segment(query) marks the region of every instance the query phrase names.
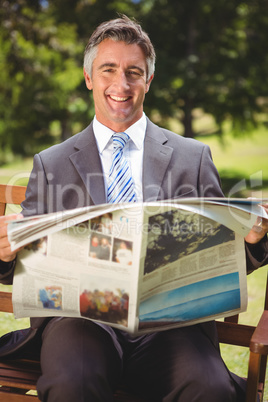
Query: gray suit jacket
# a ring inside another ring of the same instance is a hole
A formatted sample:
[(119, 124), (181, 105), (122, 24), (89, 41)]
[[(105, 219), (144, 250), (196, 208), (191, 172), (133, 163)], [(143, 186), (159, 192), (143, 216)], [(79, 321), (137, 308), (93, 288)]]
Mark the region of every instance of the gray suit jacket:
[[(102, 167), (95, 138), (93, 132), (92, 123), (85, 130), (69, 139), (63, 143), (52, 147), (42, 152), (34, 157), (34, 166), (26, 193), (26, 199), (22, 204), (23, 214), (27, 216), (74, 208), (89, 205), (105, 203), (106, 197), (102, 171)], [(150, 201), (187, 196), (209, 196), (219, 197), (223, 195), (221, 190), (217, 171), (211, 159), (209, 147), (198, 141), (184, 138), (167, 130), (158, 127), (148, 120), (144, 146), (143, 177), (143, 193), (144, 201)]]

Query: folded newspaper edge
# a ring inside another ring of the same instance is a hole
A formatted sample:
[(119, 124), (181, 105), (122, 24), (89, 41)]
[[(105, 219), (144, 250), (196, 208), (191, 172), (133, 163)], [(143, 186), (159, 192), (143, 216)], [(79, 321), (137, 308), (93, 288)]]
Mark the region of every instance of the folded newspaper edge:
[(8, 236), (12, 250), (21, 247), (50, 233), (72, 226), (89, 219), (117, 210), (131, 211), (132, 209), (141, 210), (153, 207), (171, 207), (191, 210), (201, 215), (207, 216), (223, 224), (242, 235), (246, 235), (253, 225), (257, 216), (265, 218), (268, 218), (266, 211), (261, 205), (264, 203), (268, 203), (268, 199), (219, 198), (206, 198), (198, 197), (196, 198), (181, 198), (151, 202), (139, 203), (105, 204), (91, 206), (34, 216), (17, 220), (9, 221), (8, 228)]

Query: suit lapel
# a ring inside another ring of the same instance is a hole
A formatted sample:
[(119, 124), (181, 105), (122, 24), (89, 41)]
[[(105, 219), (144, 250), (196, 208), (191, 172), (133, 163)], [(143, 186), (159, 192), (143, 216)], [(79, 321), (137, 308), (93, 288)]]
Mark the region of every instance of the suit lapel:
[[(143, 169), (143, 197), (144, 201), (154, 201), (158, 199), (162, 183), (174, 149), (166, 145), (167, 139), (162, 130), (147, 118), (147, 127), (144, 144)], [(96, 142), (91, 123), (81, 134), (75, 144), (75, 152), (69, 157), (77, 172), (81, 178), (92, 200), (92, 204), (101, 204), (106, 202), (106, 198), (102, 167)]]
[(147, 128), (146, 132), (144, 145), (143, 168), (143, 197), (144, 201), (153, 201), (157, 200), (160, 192), (162, 183), (174, 149), (166, 145), (167, 139), (162, 130), (148, 119), (147, 120)]
[(102, 167), (96, 142), (91, 123), (81, 134), (78, 139), (75, 145), (76, 152), (70, 155), (70, 159), (81, 178), (92, 200), (93, 204), (101, 204), (106, 202), (106, 197), (105, 190)]

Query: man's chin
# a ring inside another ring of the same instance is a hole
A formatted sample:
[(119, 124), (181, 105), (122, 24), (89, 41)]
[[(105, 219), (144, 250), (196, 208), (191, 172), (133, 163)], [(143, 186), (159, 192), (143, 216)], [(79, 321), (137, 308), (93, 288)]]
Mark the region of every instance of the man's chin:
[(136, 119), (135, 116), (131, 115), (128, 113), (115, 113), (111, 119), (111, 122), (113, 122), (116, 124), (124, 124), (128, 127), (133, 124), (133, 123), (139, 119), (138, 116)]

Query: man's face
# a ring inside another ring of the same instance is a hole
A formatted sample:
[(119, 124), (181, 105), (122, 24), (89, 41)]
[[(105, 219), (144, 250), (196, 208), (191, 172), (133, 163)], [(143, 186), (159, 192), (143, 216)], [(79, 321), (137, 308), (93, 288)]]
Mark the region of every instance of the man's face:
[(88, 89), (93, 91), (93, 95), (95, 106), (95, 111), (98, 121), (117, 132), (124, 131), (142, 117), (143, 105), (145, 94), (149, 89), (150, 83), (153, 77), (146, 84), (146, 61), (143, 52), (139, 46), (135, 44), (128, 45), (124, 42), (115, 41), (107, 39), (99, 44), (97, 55), (93, 63), (91, 78), (84, 70), (86, 84)]

